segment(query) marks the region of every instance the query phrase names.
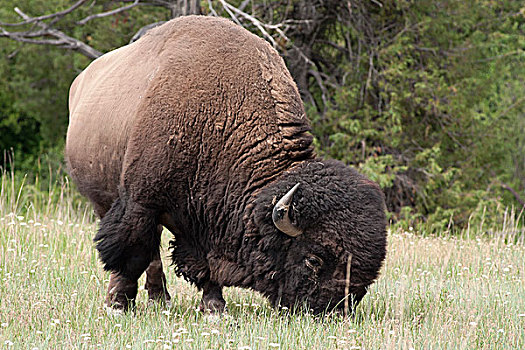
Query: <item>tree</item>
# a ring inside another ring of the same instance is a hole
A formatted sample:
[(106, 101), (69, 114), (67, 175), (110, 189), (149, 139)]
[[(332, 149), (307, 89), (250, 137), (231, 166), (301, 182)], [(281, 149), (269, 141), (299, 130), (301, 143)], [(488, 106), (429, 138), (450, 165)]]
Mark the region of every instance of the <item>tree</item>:
[[(79, 0), (71, 6), (63, 10), (55, 12), (50, 14), (33, 17), (28, 15), (19, 8), (14, 6), (14, 12), (20, 16), (22, 21), (10, 23), (8, 22), (0, 22), (0, 37), (7, 37), (20, 42), (44, 45), (54, 45), (59, 47), (76, 51), (91, 59), (95, 59), (103, 54), (88, 44), (65, 33), (65, 32), (57, 28), (61, 25), (60, 21), (82, 6), (87, 4), (89, 0)], [(173, 17), (190, 14), (200, 14), (200, 7), (197, 0), (179, 0), (171, 1), (155, 0), (147, 1), (133, 0), (134, 1), (124, 0), (120, 3), (129, 3), (117, 8), (109, 10), (91, 14), (75, 22), (76, 25), (84, 25), (88, 22), (95, 19), (116, 15), (132, 9), (137, 6), (156, 6), (168, 9)], [(16, 28), (25, 28), (22, 30), (12, 30), (8, 31), (5, 27)]]
[[(273, 1), (251, 0), (80, 0), (74, 3), (65, 0), (37, 1), (16, 1), (6, 0), (0, 10), (0, 35), (7, 44), (0, 48), (0, 54), (7, 58), (0, 66), (8, 75), (1, 79), (0, 96), (13, 96), (15, 107), (0, 103), (0, 112), (10, 116), (0, 127), (16, 125), (14, 115), (34, 120), (42, 145), (55, 145), (63, 138), (67, 117), (66, 99), (68, 86), (75, 75), (95, 57), (138, 38), (150, 28), (178, 15), (197, 14), (227, 17), (267, 40), (281, 53), (297, 83), (313, 124), (315, 141), (321, 154), (351, 163), (380, 183), (386, 194), (388, 207), (395, 217), (437, 229), (460, 227), (473, 220), (484, 221), (485, 206), (496, 213), (510, 204), (522, 209), (525, 196), (525, 135), (522, 131), (525, 109), (522, 88), (525, 82), (524, 42), (525, 8), (517, 1), (399, 0), (279, 0)], [(18, 42), (44, 44), (40, 46), (23, 45)], [(68, 49), (60, 53), (51, 46)]]
[[(0, 63), (13, 72), (1, 82), (15, 95), (22, 111), (39, 125), (38, 130), (42, 134), (40, 151), (47, 149), (52, 145), (62, 144), (67, 120), (67, 89), (73, 79), (89, 62), (102, 54), (137, 39), (149, 29), (173, 17), (186, 14), (205, 14), (228, 17), (265, 38), (284, 55), (289, 62), (303, 95), (321, 110), (326, 109), (327, 92), (322, 80), (332, 78), (329, 74), (319, 74), (315, 66), (324, 56), (312, 48), (317, 44), (315, 40), (307, 41), (308, 33), (318, 32), (322, 26), (329, 28), (328, 23), (335, 23), (340, 1), (322, 2), (299, 1), (255, 2), (245, 1), (233, 3), (222, 0), (213, 1), (179, 0), (149, 0), (97, 1), (79, 0), (72, 4), (66, 0), (54, 0), (46, 2), (24, 0), (20, 1), (6, 0), (0, 8), (0, 38), (6, 38), (0, 52), (7, 60)], [(321, 98), (316, 102), (310, 91), (311, 81), (318, 86), (317, 91), (322, 91)], [(329, 29), (323, 29), (324, 34), (316, 34), (321, 39), (328, 36)], [(67, 49), (61, 53), (53, 48)], [(83, 56), (71, 54), (77, 52)], [(315, 79), (308, 78), (315, 75)]]
[[(132, 9), (140, 7), (156, 7), (169, 11), (163, 17), (172, 18), (183, 15), (206, 13), (210, 15), (230, 17), (235, 22), (257, 33), (266, 39), (287, 58), (291, 70), (297, 82), (301, 92), (309, 101), (318, 105), (309, 91), (310, 81), (309, 77), (313, 77), (321, 92), (321, 108), (326, 108), (327, 96), (324, 80), (332, 80), (332, 85), (342, 78), (324, 73), (323, 66), (332, 70), (339, 62), (333, 62), (316, 48), (320, 42), (326, 41), (341, 50), (336, 44), (329, 41), (332, 30), (337, 30), (339, 20), (344, 20), (345, 14), (350, 13), (345, 3), (338, 0), (322, 1), (313, 1), (305, 0), (262, 2), (243, 1), (237, 4), (231, 4), (224, 0), (217, 0), (215, 5), (209, 0), (205, 3), (206, 9), (198, 0), (136, 0), (106, 1), (97, 6), (95, 1), (89, 6), (89, 0), (78, 0), (73, 5), (49, 14), (33, 16), (29, 15), (19, 7), (14, 7), (12, 11), (20, 17), (19, 21), (0, 21), (0, 36), (24, 43), (56, 46), (61, 48), (75, 51), (91, 59), (99, 58), (103, 50), (91, 45), (89, 37), (79, 38), (75, 33), (78, 28), (98, 19), (126, 14)], [(132, 38), (133, 42), (148, 29), (162, 22), (157, 21), (146, 25), (138, 30)]]

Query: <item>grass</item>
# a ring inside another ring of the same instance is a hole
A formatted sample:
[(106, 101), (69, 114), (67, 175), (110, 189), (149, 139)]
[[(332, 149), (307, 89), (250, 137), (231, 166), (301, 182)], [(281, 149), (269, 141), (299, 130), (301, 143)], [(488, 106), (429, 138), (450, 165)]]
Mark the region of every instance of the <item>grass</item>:
[[(91, 240), (97, 226), (89, 207), (76, 200), (77, 196), (67, 183), (50, 186), (45, 195), (37, 188), (25, 184), (13, 174), (3, 173), (0, 185), (0, 347), (23, 348), (109, 348), (162, 349), (167, 348), (210, 349), (377, 349), (381, 348), (490, 349), (525, 349), (525, 251), (522, 232), (509, 225), (489, 236), (475, 235), (471, 229), (465, 237), (427, 236), (401, 230), (389, 233), (388, 256), (380, 278), (372, 287), (358, 308), (354, 318), (345, 319), (339, 315), (316, 317), (306, 314), (290, 314), (272, 309), (262, 297), (250, 291), (233, 288), (226, 289), (225, 296), (229, 312), (221, 317), (210, 317), (195, 311), (200, 299), (200, 293), (188, 283), (178, 278), (167, 267), (168, 287), (174, 300), (170, 309), (160, 305), (147, 305), (147, 292), (139, 291), (137, 312), (118, 317), (106, 315), (102, 307), (109, 275), (102, 270)], [(163, 238), (163, 247), (169, 238), (167, 232)]]

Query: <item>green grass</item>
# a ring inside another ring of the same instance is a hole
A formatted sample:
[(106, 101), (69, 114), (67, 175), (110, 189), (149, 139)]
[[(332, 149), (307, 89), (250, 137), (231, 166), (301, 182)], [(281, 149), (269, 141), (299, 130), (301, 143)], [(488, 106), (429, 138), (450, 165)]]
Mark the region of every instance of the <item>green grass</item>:
[[(50, 186), (46, 194), (12, 179), (14, 175), (4, 174), (0, 181), (0, 347), (25, 348), (129, 348), (258, 349), (375, 349), (383, 348), (423, 349), (525, 349), (525, 251), (522, 232), (507, 222), (500, 232), (494, 232), (488, 237), (469, 233), (468, 237), (424, 236), (408, 231), (390, 232), (387, 260), (380, 277), (359, 306), (354, 318), (345, 319), (339, 315), (330, 315), (320, 318), (305, 314), (291, 315), (273, 310), (262, 297), (250, 291), (233, 288), (226, 289), (225, 297), (228, 305), (228, 313), (219, 317), (211, 317), (195, 312), (201, 293), (166, 268), (169, 290), (173, 297), (171, 309), (158, 304), (148, 306), (146, 291), (139, 291), (137, 312), (118, 317), (106, 315), (102, 307), (109, 276), (101, 267), (91, 240), (97, 227), (89, 207), (76, 200), (77, 195), (67, 184)], [(163, 247), (167, 246), (168, 234), (163, 235)]]

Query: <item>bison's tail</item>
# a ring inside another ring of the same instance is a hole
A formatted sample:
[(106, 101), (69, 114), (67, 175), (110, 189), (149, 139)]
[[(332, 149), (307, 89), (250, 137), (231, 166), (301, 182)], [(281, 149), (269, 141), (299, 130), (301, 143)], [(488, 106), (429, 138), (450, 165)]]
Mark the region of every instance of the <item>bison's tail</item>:
[(123, 194), (113, 203), (111, 208), (101, 220), (99, 229), (94, 239), (100, 258), (104, 265), (104, 270), (117, 272), (132, 280), (137, 280), (146, 269), (159, 249), (160, 243), (160, 236), (157, 230), (158, 218), (154, 211), (131, 201)]

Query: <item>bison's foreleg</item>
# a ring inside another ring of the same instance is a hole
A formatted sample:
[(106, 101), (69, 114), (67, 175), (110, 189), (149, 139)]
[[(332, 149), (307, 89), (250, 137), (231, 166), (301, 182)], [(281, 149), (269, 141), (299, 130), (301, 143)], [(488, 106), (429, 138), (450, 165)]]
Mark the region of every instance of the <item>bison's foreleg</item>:
[(208, 311), (213, 313), (218, 312), (223, 312), (226, 304), (222, 294), (222, 287), (217, 284), (213, 282), (209, 281), (210, 282), (206, 282), (203, 288), (203, 293), (202, 300), (200, 306), (200, 310), (204, 312), (204, 311)]
[(112, 272), (112, 276), (108, 293), (108, 305), (118, 309), (122, 308), (127, 309), (131, 304), (127, 301), (133, 301), (137, 292), (137, 280), (155, 258), (159, 256), (160, 236), (157, 229), (157, 216), (155, 211), (144, 206), (127, 199), (126, 195), (121, 195), (113, 204), (111, 208), (101, 220), (99, 230), (94, 240), (105, 269)]

